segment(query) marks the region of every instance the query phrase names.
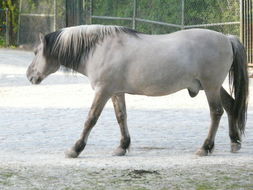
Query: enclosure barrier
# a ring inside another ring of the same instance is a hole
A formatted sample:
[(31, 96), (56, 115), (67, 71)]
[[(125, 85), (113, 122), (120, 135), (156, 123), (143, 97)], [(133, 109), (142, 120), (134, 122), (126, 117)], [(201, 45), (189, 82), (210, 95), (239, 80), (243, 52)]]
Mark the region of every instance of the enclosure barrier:
[(56, 24), (57, 24), (56, 19), (57, 12), (56, 14), (57, 3), (56, 5), (57, 0), (54, 0), (50, 2), (43, 1), (43, 0), (36, 2), (31, 2), (27, 0), (20, 0), (19, 7), (19, 18), (18, 23), (19, 27), (17, 39), (17, 44), (23, 44), (21, 45), (27, 44), (31, 44), (37, 41), (38, 41), (38, 34), (39, 32), (44, 33), (48, 33), (56, 30), (57, 29)]
[[(132, 14), (134, 16), (130, 17), (123, 17), (105, 16), (101, 16), (93, 15), (93, 1), (95, 0), (90, 0), (89, 5), (90, 3), (89, 11), (90, 15), (89, 16), (91, 20), (90, 21), (92, 24), (92, 19), (99, 19), (104, 20), (102, 19), (109, 20), (127, 20), (132, 22), (132, 29), (136, 29), (136, 21), (153, 24), (161, 25), (166, 26), (173, 27), (177, 29), (182, 29), (197, 28), (195, 27), (202, 28), (214, 26), (234, 25), (239, 25), (241, 21), (227, 22), (214, 23), (202, 24), (186, 25), (185, 22), (185, 0), (180, 0), (181, 2), (181, 22), (180, 24), (176, 24), (158, 21), (151, 20), (140, 18), (139, 19), (136, 15), (137, 9), (136, 10), (138, 0), (131, 0), (133, 1)], [(250, 1), (252, 0), (248, 0)]]
[(241, 0), (241, 8), (240, 6), (241, 12), (241, 29), (240, 34), (241, 32), (241, 37), (242, 41), (246, 48), (247, 54), (247, 58), (249, 65), (249, 66), (253, 67), (253, 13), (252, 0)]
[(9, 33), (8, 22), (9, 24), (8, 17), (8, 9), (0, 9), (0, 16), (1, 20), (0, 25), (0, 40), (4, 40), (4, 45), (8, 46), (9, 44)]

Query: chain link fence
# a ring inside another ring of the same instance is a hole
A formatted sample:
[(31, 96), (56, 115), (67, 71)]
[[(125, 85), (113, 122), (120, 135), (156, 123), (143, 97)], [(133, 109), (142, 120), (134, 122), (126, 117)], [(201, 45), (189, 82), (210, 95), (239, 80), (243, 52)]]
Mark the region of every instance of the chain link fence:
[(9, 43), (8, 26), (8, 9), (0, 9), (0, 46), (7, 46)]
[[(200, 28), (206, 28), (225, 33), (228, 33), (240, 36), (240, 0), (81, 0), (83, 8), (82, 16), (85, 24), (106, 24), (121, 25), (129, 27), (145, 33), (154, 34), (170, 33), (176, 31), (184, 29), (197, 27)], [(19, 23), (18, 44), (32, 44), (36, 41), (38, 41), (38, 33), (41, 32), (44, 34), (66, 26), (66, 3), (69, 0), (20, 0), (20, 12)]]
[(240, 35), (240, 2), (237, 0), (163, 0), (124, 0), (126, 1), (118, 0), (85, 0), (86, 23), (93, 24), (112, 24), (128, 26), (142, 32), (154, 34), (168, 33), (183, 29), (199, 27), (197, 28), (206, 28), (225, 33)]
[(18, 40), (18, 44), (21, 45), (32, 46), (39, 41), (39, 33), (47, 34), (48, 33), (65, 26), (64, 21), (65, 23), (65, 0), (20, 0), (19, 15), (19, 23)]
[(252, 0), (241, 0), (241, 37), (242, 41), (246, 48), (247, 54), (247, 59), (250, 66), (253, 67), (253, 4)]

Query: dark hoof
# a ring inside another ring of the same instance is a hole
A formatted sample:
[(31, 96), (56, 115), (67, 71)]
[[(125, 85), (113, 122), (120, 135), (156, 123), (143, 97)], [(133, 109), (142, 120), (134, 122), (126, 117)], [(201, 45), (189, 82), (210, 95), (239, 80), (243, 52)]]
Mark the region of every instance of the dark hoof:
[(202, 157), (204, 156), (208, 156), (208, 151), (202, 148), (200, 148), (200, 150), (199, 148), (195, 154)]
[(211, 154), (213, 152), (214, 148), (214, 142), (209, 140), (210, 139), (206, 139), (203, 145), (196, 153), (196, 155), (201, 156), (207, 156)]
[(79, 154), (74, 150), (72, 149), (68, 150), (65, 152), (65, 157), (68, 158), (77, 158)]
[(113, 152), (113, 156), (124, 156), (126, 154), (126, 150), (120, 147), (119, 147)]
[(86, 143), (81, 139), (80, 139), (75, 143), (74, 147), (73, 147), (69, 150), (68, 150), (65, 152), (65, 156), (68, 158), (77, 158), (80, 153), (82, 152), (86, 145)]
[(238, 152), (241, 148), (241, 144), (239, 143), (231, 143), (231, 152), (234, 153)]

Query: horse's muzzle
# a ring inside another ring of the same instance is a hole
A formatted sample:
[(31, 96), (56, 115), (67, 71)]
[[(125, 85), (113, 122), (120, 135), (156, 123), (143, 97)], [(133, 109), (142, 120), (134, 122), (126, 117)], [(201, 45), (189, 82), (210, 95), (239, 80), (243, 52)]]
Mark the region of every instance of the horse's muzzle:
[(30, 66), (27, 70), (26, 75), (28, 80), (33, 84), (40, 84), (43, 79), (44, 78), (40, 76), (40, 73), (34, 72), (34, 71)]
[(28, 77), (28, 80), (33, 84), (40, 84), (42, 80), (42, 78), (41, 77), (37, 77), (31, 76), (32, 77)]

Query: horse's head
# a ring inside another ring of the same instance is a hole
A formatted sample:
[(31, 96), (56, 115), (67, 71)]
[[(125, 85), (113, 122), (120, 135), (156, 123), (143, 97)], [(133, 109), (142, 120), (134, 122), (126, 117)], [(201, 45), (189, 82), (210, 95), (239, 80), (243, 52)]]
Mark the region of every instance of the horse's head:
[(49, 75), (52, 73), (56, 72), (59, 69), (60, 65), (56, 59), (48, 58), (45, 56), (44, 52), (43, 52), (46, 45), (46, 42), (44, 37), (41, 33), (40, 35), (40, 43), (34, 51), (35, 56), (32, 62), (29, 66), (26, 73), (28, 80), (33, 84), (38, 84)]

